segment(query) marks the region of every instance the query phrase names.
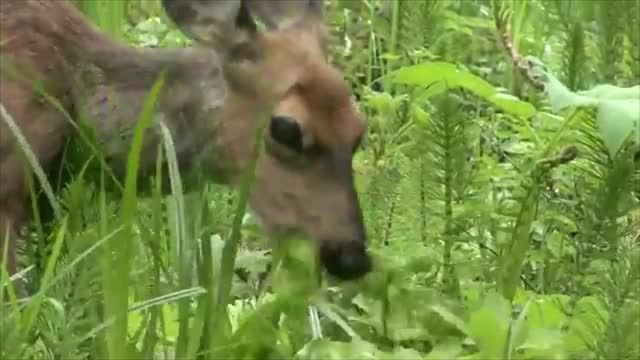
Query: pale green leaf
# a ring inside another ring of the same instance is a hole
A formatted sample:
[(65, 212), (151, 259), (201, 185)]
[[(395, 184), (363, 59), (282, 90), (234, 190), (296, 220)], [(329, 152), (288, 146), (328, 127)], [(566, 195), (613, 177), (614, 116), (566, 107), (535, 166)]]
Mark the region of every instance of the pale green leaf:
[(535, 58), (531, 58), (534, 65), (533, 71), (543, 82), (553, 112), (559, 112), (567, 108), (592, 107), (597, 108), (597, 124), (604, 143), (611, 154), (616, 154), (622, 145), (635, 130), (635, 138), (640, 142), (640, 86), (623, 88), (607, 84), (600, 84), (586, 91), (574, 92), (568, 89)]
[(600, 100), (598, 108), (597, 124), (603, 138), (604, 142), (611, 154), (615, 154), (635, 129), (636, 137), (640, 135), (639, 129), (640, 123), (640, 100)]

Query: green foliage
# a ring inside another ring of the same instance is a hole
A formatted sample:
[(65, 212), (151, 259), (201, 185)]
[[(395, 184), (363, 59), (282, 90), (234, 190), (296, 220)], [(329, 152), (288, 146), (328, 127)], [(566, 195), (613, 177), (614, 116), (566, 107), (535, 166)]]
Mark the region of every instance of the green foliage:
[(417, 65), (404, 67), (392, 73), (395, 82), (408, 85), (418, 85), (427, 88), (424, 94), (420, 94), (427, 98), (455, 88), (463, 88), (470, 91), (475, 95), (480, 97), (492, 103), (501, 109), (512, 114), (523, 117), (529, 117), (534, 115), (535, 109), (532, 105), (518, 99), (510, 95), (498, 92), (496, 88), (479, 77), (465, 71), (458, 70), (454, 64), (448, 63), (427, 63)]
[(75, 4), (88, 16), (104, 31), (109, 34), (114, 38), (119, 40), (122, 38), (124, 22), (128, 0), (104, 1), (92, 1), (74, 0)]
[[(6, 273), (0, 275), (0, 296), (1, 358), (298, 359), (637, 359), (640, 355), (640, 161), (640, 1), (365, 0), (353, 1), (327, 1), (326, 15), (333, 34), (330, 57), (351, 82), (370, 127), (362, 149), (354, 157), (354, 168), (376, 270), (364, 279), (353, 283), (336, 283), (321, 276), (311, 244), (297, 238), (272, 244), (245, 209), (253, 171), (248, 167), (244, 185), (236, 192), (210, 184), (197, 194), (183, 194), (170, 133), (165, 130), (161, 156), (169, 162), (168, 174), (159, 165), (147, 199), (136, 193), (137, 156), (158, 88), (151, 89), (130, 153), (127, 182), (114, 194), (106, 191), (110, 173), (101, 170), (98, 182), (89, 181), (90, 162), (83, 161), (62, 188), (47, 182), (24, 142), (19, 143), (34, 174), (31, 189), (42, 188), (60, 216), (50, 224), (35, 223), (20, 254), (32, 297), (18, 300)], [(157, 0), (76, 1), (103, 29), (136, 46), (187, 46), (191, 43), (166, 20)], [(159, 187), (168, 176), (172, 195), (163, 198)], [(12, 119), (2, 107), (2, 120), (19, 137)], [(506, 53), (501, 44), (513, 46)]]

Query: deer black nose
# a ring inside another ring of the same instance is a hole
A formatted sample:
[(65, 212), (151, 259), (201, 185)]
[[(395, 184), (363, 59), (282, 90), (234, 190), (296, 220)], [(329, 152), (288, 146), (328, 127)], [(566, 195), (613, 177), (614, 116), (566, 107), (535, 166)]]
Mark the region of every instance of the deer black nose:
[(322, 264), (330, 275), (342, 280), (355, 280), (361, 278), (372, 270), (372, 262), (370, 257), (367, 253), (363, 242), (343, 241), (337, 241), (323, 241), (320, 250), (320, 259)]

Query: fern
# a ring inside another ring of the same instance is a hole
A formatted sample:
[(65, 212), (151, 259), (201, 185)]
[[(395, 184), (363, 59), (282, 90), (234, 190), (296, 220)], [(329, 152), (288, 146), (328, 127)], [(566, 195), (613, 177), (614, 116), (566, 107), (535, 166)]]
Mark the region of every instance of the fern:
[(625, 32), (625, 27), (624, 22), (620, 20), (626, 18), (628, 9), (625, 2), (618, 1), (610, 2), (599, 2), (592, 2), (595, 9), (598, 26), (599, 73), (598, 82), (603, 83), (619, 82), (619, 78), (622, 68), (623, 52), (623, 35)]

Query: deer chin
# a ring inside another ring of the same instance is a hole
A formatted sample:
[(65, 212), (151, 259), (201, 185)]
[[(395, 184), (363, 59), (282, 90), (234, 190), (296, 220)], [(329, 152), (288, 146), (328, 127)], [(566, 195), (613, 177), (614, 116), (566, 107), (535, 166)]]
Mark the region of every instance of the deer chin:
[(250, 216), (251, 220), (251, 222), (263, 228), (265, 227), (263, 219), (254, 209), (254, 208), (249, 205), (247, 207), (246, 213)]
[(264, 230), (266, 234), (271, 240), (276, 241), (294, 237), (301, 237), (306, 238), (305, 232), (298, 227), (287, 224), (282, 224), (272, 223), (266, 222), (262, 216), (252, 207), (248, 205), (247, 212), (251, 218), (251, 222)]
[(248, 205), (247, 213), (251, 216), (252, 222), (264, 230), (267, 236), (271, 238), (282, 238), (287, 232), (288, 227), (282, 224), (275, 224), (266, 222), (262, 216), (256, 210), (249, 206)]
[[(372, 270), (373, 266), (372, 260), (368, 254), (364, 243), (348, 242), (350, 243), (338, 242), (318, 241), (315, 239), (314, 244), (316, 244), (317, 258), (328, 273), (333, 278), (345, 281), (356, 280), (361, 278), (368, 274)], [(254, 209), (249, 208), (248, 211), (252, 217), (253, 223), (263, 228), (271, 241), (276, 242), (294, 238), (300, 238), (310, 240), (314, 240), (303, 231), (296, 227), (288, 225), (265, 223)]]

